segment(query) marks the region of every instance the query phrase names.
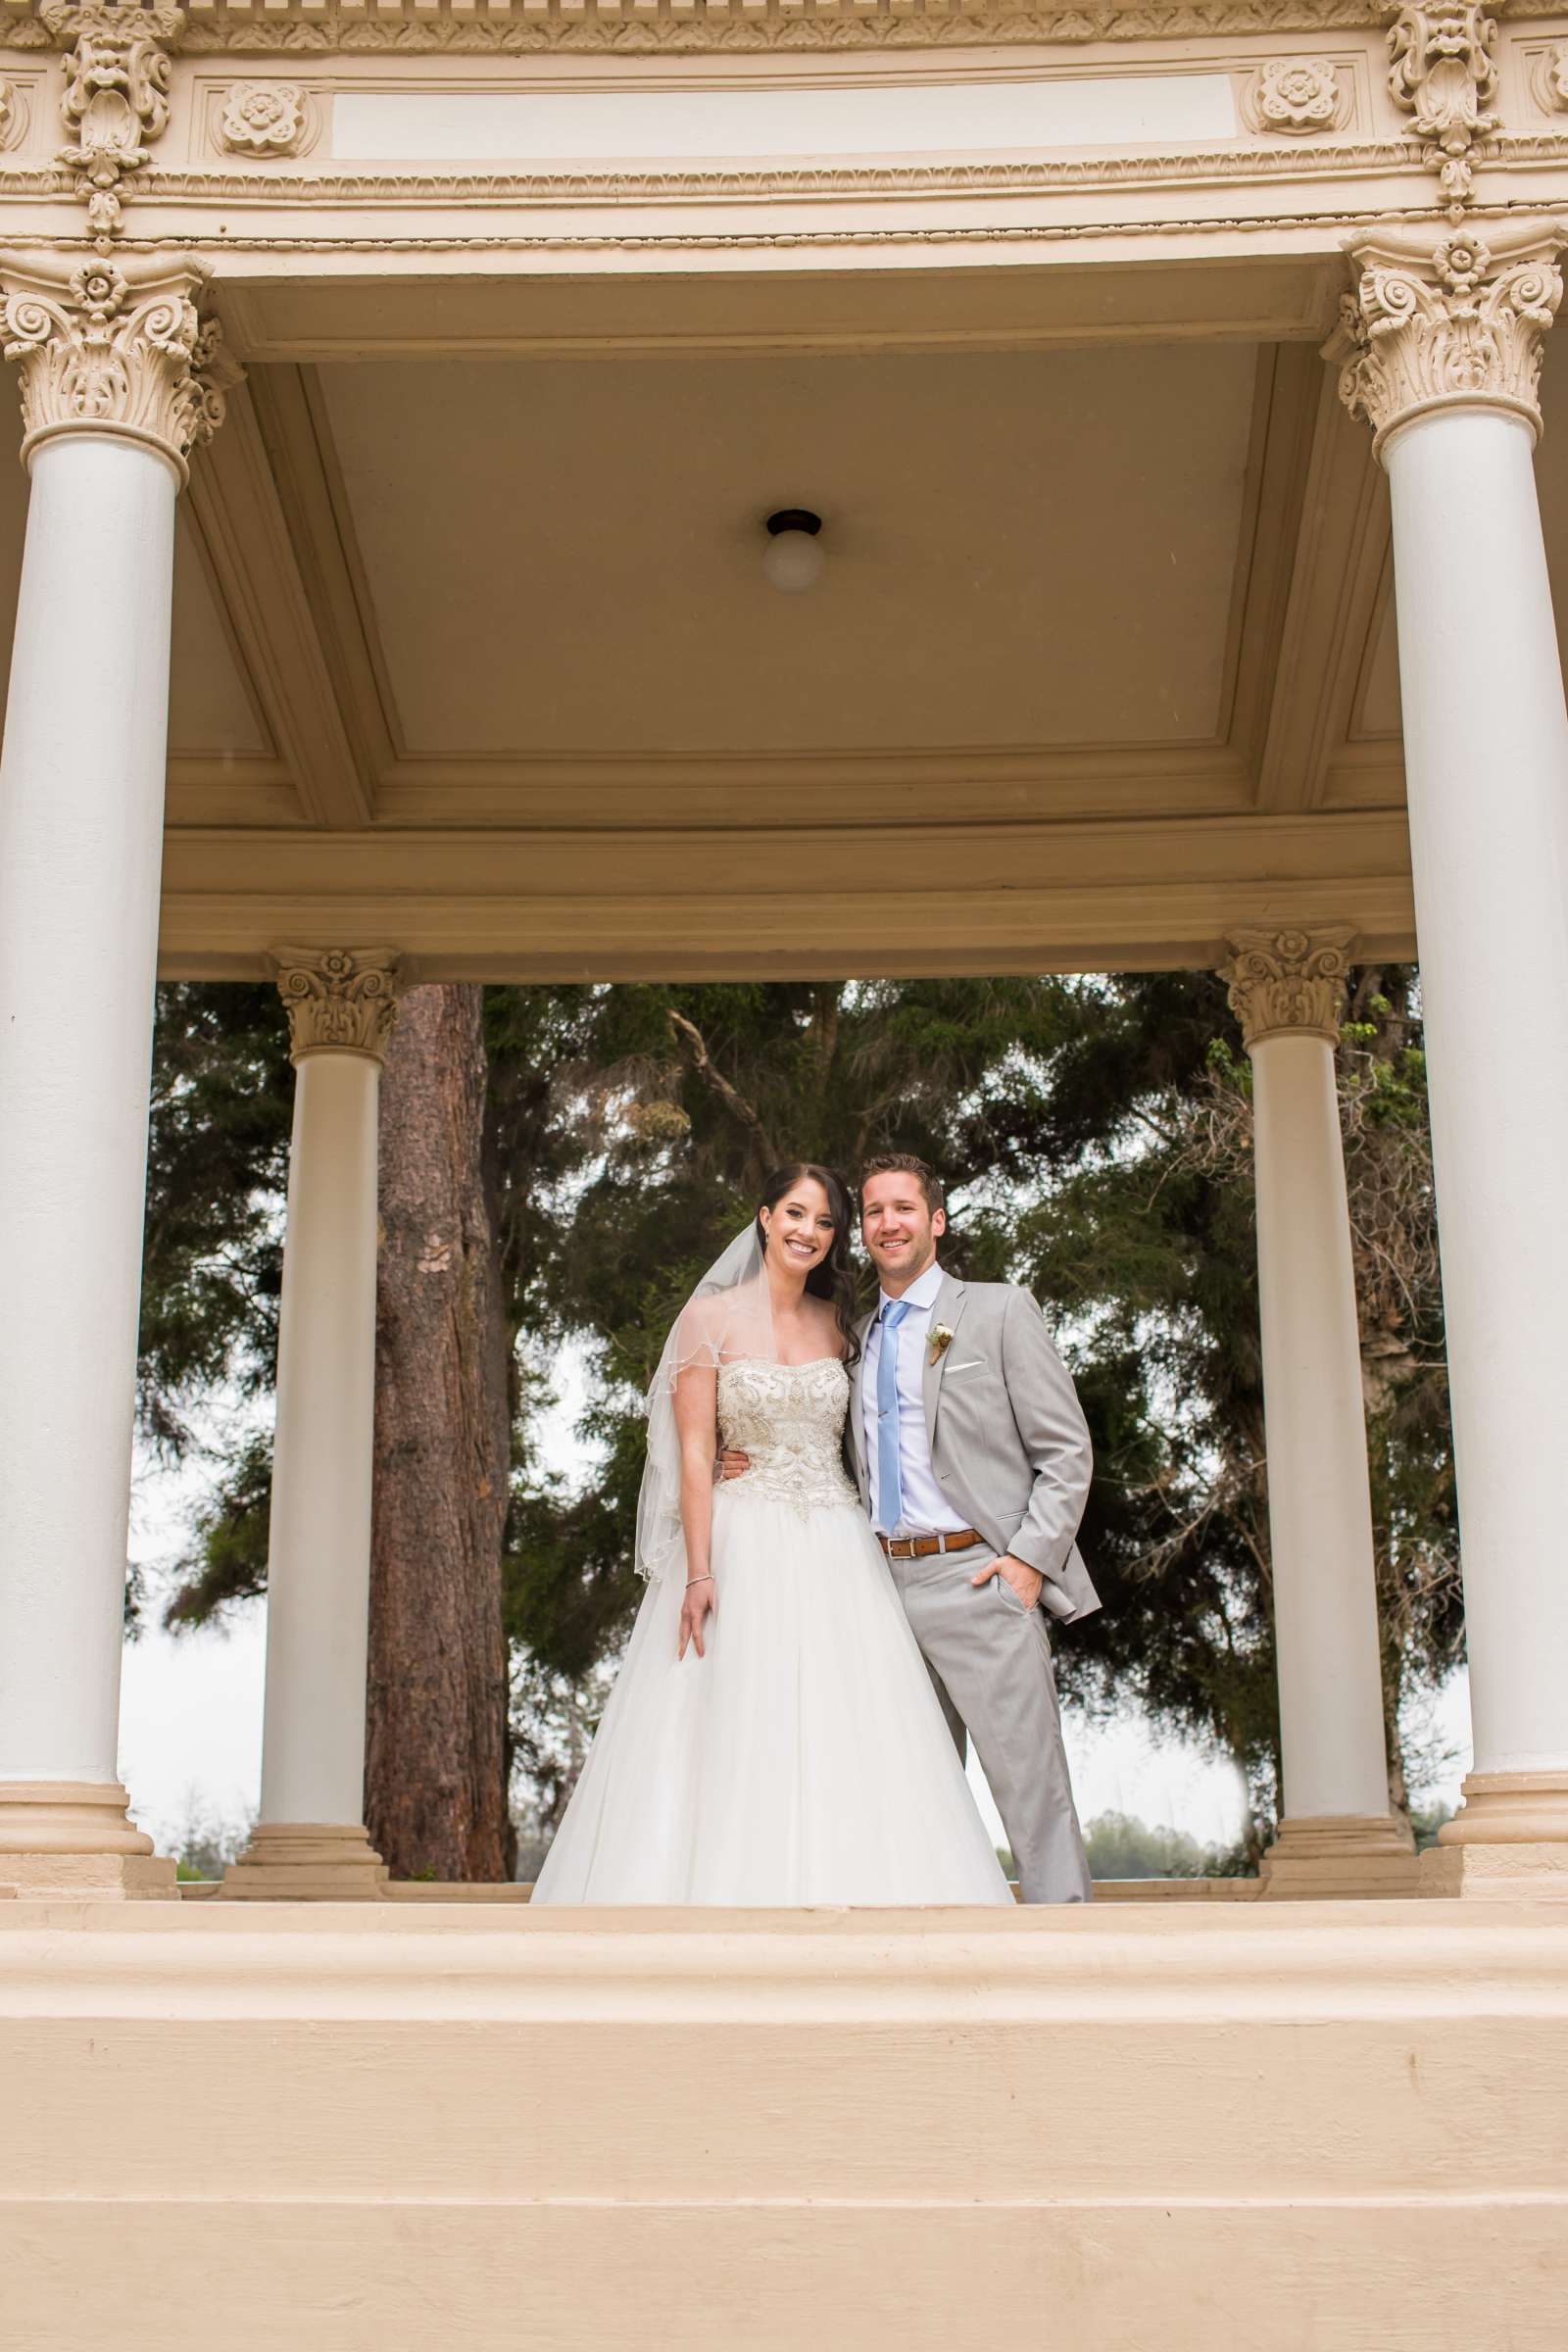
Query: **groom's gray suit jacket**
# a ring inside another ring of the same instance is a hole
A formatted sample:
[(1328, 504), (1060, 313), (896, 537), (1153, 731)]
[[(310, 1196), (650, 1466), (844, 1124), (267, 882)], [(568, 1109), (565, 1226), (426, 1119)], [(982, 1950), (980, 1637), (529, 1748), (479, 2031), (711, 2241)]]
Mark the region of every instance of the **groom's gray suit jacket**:
[[(1027, 1291), (1008, 1285), (960, 1282), (945, 1274), (927, 1329), (947, 1327), (955, 1336), (935, 1362), (927, 1347), (923, 1378), (925, 1417), (934, 1474), (950, 1503), (999, 1553), (1009, 1553), (1035, 1568), (1045, 1580), (1041, 1603), (1054, 1618), (1067, 1623), (1097, 1610), (1101, 1602), (1074, 1540), (1088, 1494), (1092, 1465), (1091, 1440), (1072, 1381), (1047, 1334), (1040, 1306)], [(863, 1502), (869, 1503), (862, 1412), (862, 1354), (853, 1371), (846, 1451)], [(871, 1317), (858, 1326), (862, 1347)]]

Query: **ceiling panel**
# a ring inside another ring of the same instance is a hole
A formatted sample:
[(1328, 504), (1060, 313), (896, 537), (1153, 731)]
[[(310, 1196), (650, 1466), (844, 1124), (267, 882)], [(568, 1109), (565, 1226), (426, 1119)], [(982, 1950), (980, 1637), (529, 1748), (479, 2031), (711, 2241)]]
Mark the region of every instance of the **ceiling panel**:
[(186, 503), (181, 503), (176, 533), (170, 728), (172, 758), (266, 758), (273, 748), (250, 698), (211, 576), (203, 561)]
[[(1227, 629), (1241, 535), (1256, 351), (1197, 345), (1083, 352), (803, 358), (650, 357), (540, 362), (429, 361), (322, 367), (322, 401), (380, 653), (393, 734), (405, 756), (450, 759), (586, 753), (871, 751), (1207, 742), (1218, 732), (1226, 688)], [(811, 505), (826, 517), (827, 577), (810, 595), (781, 596), (761, 576), (762, 516), (780, 505)]]
[[(177, 510), (173, 602), (170, 737), (171, 757), (215, 760), (268, 758), (272, 750), (251, 701), (215, 591), (194, 537), (185, 502)], [(27, 505), (27, 481), (21, 465), (0, 462), (0, 691), (8, 680)]]
[(1398, 741), (1401, 733), (1401, 717), (1396, 630), (1393, 595), (1381, 600), (1350, 728), (1350, 741)]

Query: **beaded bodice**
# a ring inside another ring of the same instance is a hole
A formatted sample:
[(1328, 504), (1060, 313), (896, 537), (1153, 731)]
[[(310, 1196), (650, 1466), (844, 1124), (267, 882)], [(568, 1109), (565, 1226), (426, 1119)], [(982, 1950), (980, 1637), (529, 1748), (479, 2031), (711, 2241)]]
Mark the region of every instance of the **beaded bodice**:
[(832, 1357), (795, 1366), (742, 1357), (720, 1365), (717, 1378), (717, 1421), (722, 1446), (746, 1452), (752, 1468), (723, 1490), (732, 1496), (783, 1500), (802, 1508), (859, 1503), (856, 1491), (844, 1467), (841, 1446), (849, 1400), (849, 1378), (843, 1363)]

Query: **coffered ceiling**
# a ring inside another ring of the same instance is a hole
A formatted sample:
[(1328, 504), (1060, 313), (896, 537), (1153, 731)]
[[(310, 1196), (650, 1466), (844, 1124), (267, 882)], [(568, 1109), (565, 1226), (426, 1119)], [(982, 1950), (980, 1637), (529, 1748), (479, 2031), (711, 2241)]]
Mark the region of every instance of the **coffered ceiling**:
[[(963, 968), (1203, 959), (1230, 922), (1348, 918), (1380, 952), (1411, 945), (1387, 497), (1364, 431), (1344, 416), (1313, 345), (1188, 340), (1080, 348), (416, 356), (256, 364), (181, 504), (174, 612), (166, 954), (171, 970), (253, 970), (275, 936), (391, 936), (429, 972)], [(761, 574), (762, 517), (797, 503), (823, 514), (827, 575), (809, 595), (780, 596)], [(1541, 489), (1554, 567), (1568, 580), (1568, 451), (1549, 367)], [(0, 636), (8, 644), (26, 502), (22, 475), (0, 474)], [(879, 871), (898, 877), (897, 905), (858, 939), (856, 906)]]

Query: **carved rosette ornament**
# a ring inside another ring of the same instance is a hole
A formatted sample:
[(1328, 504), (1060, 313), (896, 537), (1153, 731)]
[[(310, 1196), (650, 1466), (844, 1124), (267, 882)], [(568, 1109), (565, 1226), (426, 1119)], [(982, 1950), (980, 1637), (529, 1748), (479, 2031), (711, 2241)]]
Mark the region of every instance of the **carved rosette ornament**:
[(1249, 1052), (1270, 1038), (1286, 1034), (1318, 1036), (1337, 1046), (1345, 1007), (1348, 951), (1355, 934), (1345, 927), (1311, 930), (1244, 930), (1230, 936), (1231, 956), (1220, 968), (1220, 977), (1227, 983), (1230, 1005), (1239, 1022)]
[(1244, 93), (1244, 111), (1253, 129), (1273, 134), (1303, 134), (1337, 127), (1346, 117), (1345, 94), (1339, 73), (1332, 62), (1318, 58), (1275, 59), (1266, 60), (1256, 71)]
[(1371, 423), (1379, 455), (1391, 430), (1418, 416), (1449, 406), (1487, 406), (1522, 416), (1540, 436), (1539, 383), (1544, 335), (1563, 296), (1563, 278), (1557, 260), (1568, 232), (1554, 221), (1496, 226), (1490, 244), (1467, 232), (1453, 232), (1432, 248), (1381, 234), (1358, 239), (1349, 250), (1358, 272), (1354, 293), (1342, 298), (1340, 325), (1323, 352), (1340, 369), (1340, 395), (1351, 414)]
[(224, 95), (217, 129), (218, 144), (226, 152), (258, 158), (288, 156), (298, 152), (304, 141), (309, 122), (307, 93), (299, 84), (287, 81), (268, 82), (249, 81), (232, 84)]
[(1414, 134), (1441, 154), (1440, 178), (1454, 219), (1473, 196), (1472, 147), (1498, 127), (1500, 119), (1492, 109), (1498, 87), (1495, 62), (1496, 24), (1478, 0), (1437, 0), (1434, 4), (1396, 5), (1389, 39), (1391, 62), (1388, 86), (1396, 105), (1414, 117)]
[(381, 1062), (395, 1021), (400, 956), (386, 949), (326, 950), (281, 947), (271, 953), (277, 985), (288, 1012), (291, 1058), (297, 1063), (315, 1053), (353, 1053)]
[(1558, 42), (1535, 52), (1529, 58), (1529, 79), (1534, 94), (1543, 111), (1549, 114), (1568, 112), (1568, 43)]
[(42, 0), (40, 15), (51, 35), (68, 50), (62, 114), (74, 143), (61, 151), (59, 160), (74, 175), (76, 191), (87, 200), (89, 226), (100, 251), (106, 251), (122, 226), (120, 181), (149, 163), (149, 143), (161, 135), (169, 120), (172, 62), (170, 51), (184, 25), (183, 11), (172, 0)]
[(184, 481), (190, 449), (213, 435), (223, 417), (226, 392), (241, 379), (239, 368), (221, 348), (221, 329), (217, 319), (201, 320), (195, 299), (210, 272), (191, 257), (130, 275), (110, 261), (90, 260), (65, 278), (19, 256), (0, 256), (0, 324), (5, 358), (20, 363), (24, 463), (40, 443), (64, 433), (91, 428), (150, 445), (172, 460)]

